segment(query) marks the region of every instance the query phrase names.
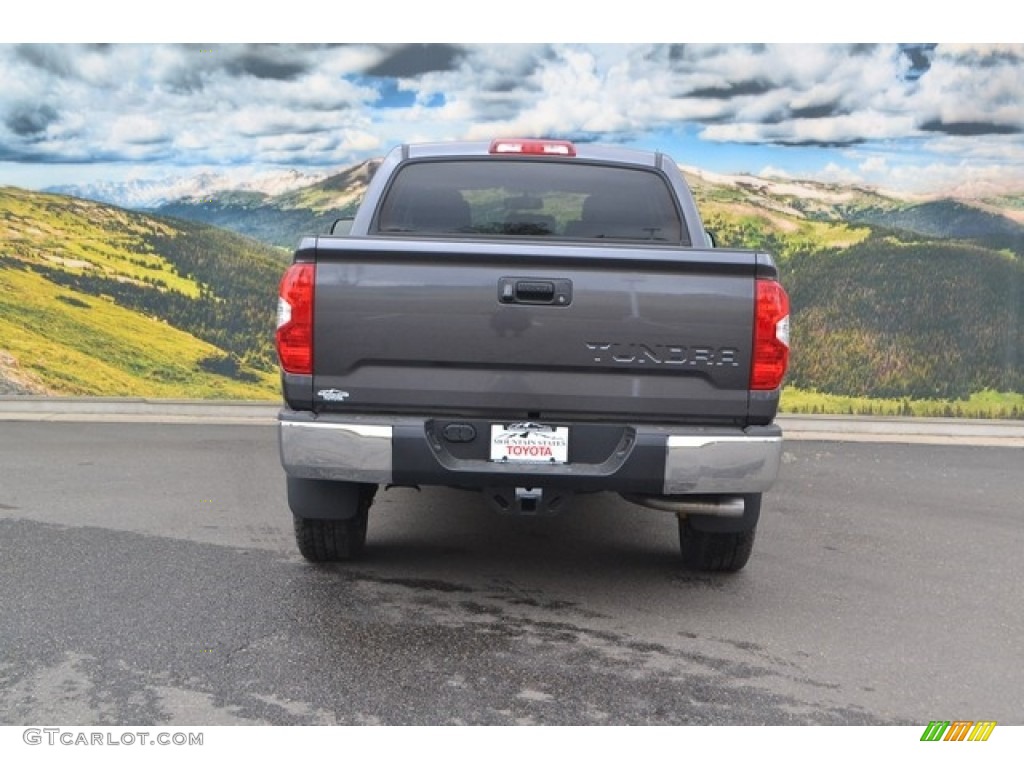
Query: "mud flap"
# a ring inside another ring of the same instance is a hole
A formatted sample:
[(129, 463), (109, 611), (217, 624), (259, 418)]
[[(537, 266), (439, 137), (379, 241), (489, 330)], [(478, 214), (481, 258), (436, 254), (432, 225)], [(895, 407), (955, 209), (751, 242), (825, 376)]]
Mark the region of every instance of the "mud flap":
[(337, 481), (313, 480), (287, 476), (287, 493), (289, 506), (294, 516), (301, 519), (346, 520), (356, 517), (361, 511), (368, 495), (371, 500), (376, 490), (376, 485)]

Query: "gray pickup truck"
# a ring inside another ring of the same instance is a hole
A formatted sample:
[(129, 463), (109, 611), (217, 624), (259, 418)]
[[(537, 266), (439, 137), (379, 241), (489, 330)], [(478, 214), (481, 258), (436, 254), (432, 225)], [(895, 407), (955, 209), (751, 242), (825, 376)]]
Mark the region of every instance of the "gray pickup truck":
[(279, 415), (280, 448), (299, 551), (310, 561), (348, 560), (364, 548), (369, 507), (379, 486), (446, 486), (478, 490), (502, 514), (542, 515), (563, 511), (578, 494), (615, 491), (628, 501), (677, 514), (683, 563), (691, 569), (737, 572), (750, 556), (764, 493), (776, 480), (782, 448), (782, 430), (773, 422), (788, 361), (789, 307), (773, 259), (765, 253), (714, 248), (677, 164), (664, 154), (537, 139), (402, 145), (383, 159), (346, 234), (303, 238), (281, 283), (276, 338), (285, 404)]

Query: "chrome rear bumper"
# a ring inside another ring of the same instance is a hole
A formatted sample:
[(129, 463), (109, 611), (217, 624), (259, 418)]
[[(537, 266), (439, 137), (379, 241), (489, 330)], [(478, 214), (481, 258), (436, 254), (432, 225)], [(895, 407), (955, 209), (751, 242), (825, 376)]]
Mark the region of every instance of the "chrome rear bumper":
[(512, 465), (480, 460), (436, 460), (440, 449), (428, 439), (425, 417), (318, 416), (284, 409), (279, 416), (280, 453), (284, 470), (293, 477), (385, 484), (405, 484), (404, 475), (413, 469), (396, 463), (395, 455), (424, 457), (417, 462), (415, 484), (484, 487), (509, 483), (518, 486), (545, 486), (664, 495), (700, 495), (757, 493), (768, 490), (777, 478), (782, 452), (782, 431), (777, 425), (739, 429), (636, 426), (628, 447), (600, 464)]

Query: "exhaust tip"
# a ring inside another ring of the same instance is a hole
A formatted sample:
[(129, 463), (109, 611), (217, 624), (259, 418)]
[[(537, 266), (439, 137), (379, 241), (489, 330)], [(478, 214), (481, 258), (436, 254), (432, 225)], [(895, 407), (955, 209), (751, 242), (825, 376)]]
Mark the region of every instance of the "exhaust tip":
[(740, 496), (656, 496), (632, 494), (622, 494), (623, 498), (632, 503), (649, 508), (681, 515), (700, 515), (717, 517), (742, 518), (745, 510), (745, 499)]

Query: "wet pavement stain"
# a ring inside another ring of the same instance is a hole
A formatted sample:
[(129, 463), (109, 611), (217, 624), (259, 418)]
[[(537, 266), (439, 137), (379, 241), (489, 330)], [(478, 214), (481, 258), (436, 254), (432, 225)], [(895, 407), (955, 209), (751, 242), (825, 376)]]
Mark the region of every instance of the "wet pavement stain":
[[(483, 580), (481, 586), (337, 567), (319, 568), (280, 555), (94, 528), (72, 528), (19, 520), (0, 520), (0, 535), (11, 555), (0, 571), (0, 643), (5, 650), (0, 676), (0, 723), (48, 721), (78, 724), (184, 723), (251, 724), (589, 724), (873, 724), (893, 721), (843, 703), (823, 682), (805, 679), (791, 666), (711, 655), (707, 639), (674, 632), (659, 642), (630, 633), (615, 617), (565, 600)], [(778, 684), (807, 696), (774, 691)]]

